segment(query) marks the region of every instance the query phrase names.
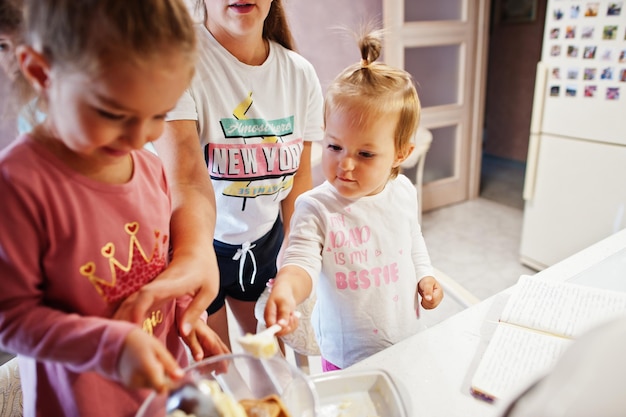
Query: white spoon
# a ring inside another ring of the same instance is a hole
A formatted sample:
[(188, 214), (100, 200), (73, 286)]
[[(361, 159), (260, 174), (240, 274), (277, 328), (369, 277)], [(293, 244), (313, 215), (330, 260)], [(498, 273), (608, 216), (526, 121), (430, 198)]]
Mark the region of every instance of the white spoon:
[[(283, 327), (279, 324), (275, 324), (258, 333), (254, 334), (247, 333), (246, 335), (239, 338), (238, 341), (245, 351), (251, 354), (257, 358), (267, 359), (275, 355), (278, 351), (278, 345), (275, 336)], [(299, 311), (295, 311), (293, 316), (300, 318), (301, 314)]]

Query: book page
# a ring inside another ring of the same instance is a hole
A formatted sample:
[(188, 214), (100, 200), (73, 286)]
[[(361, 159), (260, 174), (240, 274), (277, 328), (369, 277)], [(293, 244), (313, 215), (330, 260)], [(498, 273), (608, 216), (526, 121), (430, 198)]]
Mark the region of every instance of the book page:
[(528, 386), (553, 366), (566, 348), (572, 341), (568, 339), (552, 336), (518, 327), (500, 323), (497, 327), (472, 380), (471, 387), (472, 395), (487, 401), (504, 398)]
[(626, 315), (626, 293), (595, 288), (564, 282), (550, 281), (531, 276), (522, 276), (512, 295), (508, 301), (501, 316), (501, 321), (551, 333), (565, 337), (573, 338), (603, 322), (621, 315)]

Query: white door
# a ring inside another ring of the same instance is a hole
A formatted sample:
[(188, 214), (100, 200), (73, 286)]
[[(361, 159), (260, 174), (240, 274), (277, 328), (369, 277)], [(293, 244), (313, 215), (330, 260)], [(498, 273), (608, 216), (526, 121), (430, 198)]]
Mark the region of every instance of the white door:
[(383, 0), (383, 16), (385, 32), (384, 58), (386, 63), (403, 68), (410, 72), (418, 85), (418, 91), (423, 109), (422, 116), (422, 125), (432, 131), (433, 141), (425, 162), (423, 182), (423, 210), (429, 210), (477, 197), (479, 192), (481, 149), (489, 15), (489, 0)]

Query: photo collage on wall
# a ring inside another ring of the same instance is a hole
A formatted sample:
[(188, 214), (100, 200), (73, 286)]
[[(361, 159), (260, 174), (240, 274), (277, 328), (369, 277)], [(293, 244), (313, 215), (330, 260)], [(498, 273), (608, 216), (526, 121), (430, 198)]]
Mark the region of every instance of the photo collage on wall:
[(549, 80), (549, 96), (554, 97), (607, 100), (624, 100), (620, 96), (626, 93), (626, 18), (625, 1), (596, 1), (552, 0), (546, 21), (546, 33), (544, 41), (543, 61), (547, 63), (550, 69)]

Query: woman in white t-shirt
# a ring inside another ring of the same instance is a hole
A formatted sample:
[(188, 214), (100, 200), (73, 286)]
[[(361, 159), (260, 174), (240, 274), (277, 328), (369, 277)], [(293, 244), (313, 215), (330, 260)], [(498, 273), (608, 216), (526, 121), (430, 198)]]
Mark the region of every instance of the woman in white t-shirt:
[[(296, 197), (311, 187), (310, 152), (311, 142), (322, 139), (322, 90), (313, 66), (293, 50), (293, 42), (281, 0), (259, 0), (254, 3), (206, 0), (198, 6), (203, 18), (197, 29), (199, 49), (195, 76), (190, 87), (169, 114), (166, 132), (154, 145), (164, 162), (172, 190), (174, 206), (174, 261), (179, 251), (202, 252), (208, 269), (194, 271), (216, 282), (215, 252), (218, 260), (220, 285), (217, 297), (208, 308), (210, 325), (229, 345), (226, 300), (243, 333), (256, 333), (254, 306), (269, 279), (275, 277), (277, 260), (291, 217)], [(177, 236), (187, 239), (177, 243)], [(185, 227), (188, 233), (177, 233)]]

